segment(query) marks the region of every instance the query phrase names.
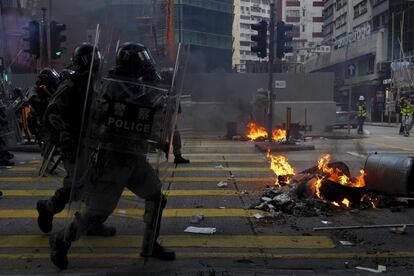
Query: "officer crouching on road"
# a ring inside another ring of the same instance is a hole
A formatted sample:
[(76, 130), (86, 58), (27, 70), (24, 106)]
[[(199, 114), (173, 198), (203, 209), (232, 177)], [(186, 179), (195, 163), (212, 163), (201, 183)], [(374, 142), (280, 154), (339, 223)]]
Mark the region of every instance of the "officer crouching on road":
[[(162, 184), (156, 172), (148, 162), (144, 151), (148, 149), (148, 140), (131, 128), (126, 128), (126, 123), (120, 126), (110, 125), (111, 118), (117, 117), (117, 122), (123, 122), (124, 118), (122, 114), (127, 113), (134, 117), (142, 117), (144, 121), (150, 116), (148, 112), (138, 112), (144, 110), (139, 106), (149, 106), (158, 102), (160, 96), (142, 83), (155, 81), (157, 74), (147, 50), (144, 46), (134, 43), (125, 43), (118, 48), (116, 59), (116, 66), (103, 81), (102, 89), (97, 92), (96, 102), (92, 103), (93, 108), (87, 112), (91, 118), (88, 125), (92, 128), (84, 131), (89, 134), (84, 141), (86, 146), (82, 151), (89, 161), (86, 173), (81, 179), (88, 179), (86, 185), (90, 184), (85, 197), (87, 205), (64, 230), (58, 232), (50, 237), (51, 259), (56, 266), (62, 269), (66, 269), (68, 265), (67, 255), (72, 242), (76, 241), (95, 224), (104, 221), (115, 209), (125, 187), (145, 200), (145, 207), (144, 218), (145, 226), (141, 256), (157, 258), (161, 260), (175, 260), (175, 251), (168, 250), (161, 246), (157, 239), (160, 229), (162, 213), (167, 201), (161, 190)], [(159, 141), (158, 148), (165, 149), (165, 142)]]
[(358, 101), (356, 105), (356, 113), (358, 121), (358, 131), (357, 129), (358, 134), (362, 135), (363, 133), (363, 126), (367, 115), (365, 99), (364, 96), (361, 95), (358, 100)]

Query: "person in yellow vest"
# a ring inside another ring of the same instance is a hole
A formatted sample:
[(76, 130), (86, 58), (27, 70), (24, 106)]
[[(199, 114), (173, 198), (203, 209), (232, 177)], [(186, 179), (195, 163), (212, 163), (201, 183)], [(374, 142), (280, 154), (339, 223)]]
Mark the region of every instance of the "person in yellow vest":
[(402, 103), (401, 106), (402, 123), (404, 128), (403, 134), (407, 137), (410, 135), (410, 131), (412, 127), (412, 123), (414, 112), (414, 107), (410, 100), (406, 98), (404, 98)]
[(358, 100), (357, 104), (356, 105), (356, 113), (358, 120), (358, 134), (363, 134), (363, 125), (367, 115), (365, 99), (364, 96), (361, 95)]

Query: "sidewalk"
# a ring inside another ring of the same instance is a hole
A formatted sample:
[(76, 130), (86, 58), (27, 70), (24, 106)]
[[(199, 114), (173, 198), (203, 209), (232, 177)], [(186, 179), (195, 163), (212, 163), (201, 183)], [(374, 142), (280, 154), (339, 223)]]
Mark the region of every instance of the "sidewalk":
[(387, 127), (394, 127), (396, 128), (400, 127), (400, 123), (395, 123), (381, 122), (383, 123), (379, 122), (366, 122), (363, 124), (370, 126)]

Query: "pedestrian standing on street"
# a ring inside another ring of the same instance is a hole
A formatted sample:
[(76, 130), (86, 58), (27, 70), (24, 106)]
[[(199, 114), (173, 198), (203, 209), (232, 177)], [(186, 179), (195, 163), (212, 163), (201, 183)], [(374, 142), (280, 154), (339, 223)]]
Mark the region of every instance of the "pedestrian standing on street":
[[(145, 138), (145, 130), (151, 129), (148, 122), (152, 116), (151, 106), (155, 109), (163, 106), (160, 100), (166, 95), (157, 92), (143, 82), (154, 82), (156, 73), (151, 56), (143, 45), (135, 43), (125, 43), (119, 47), (116, 57), (116, 65), (103, 80), (101, 89), (92, 97), (91, 108), (84, 111), (89, 113), (85, 139), (84, 140), (85, 148), (79, 149), (86, 158), (82, 161), (76, 160), (82, 164), (88, 164), (84, 175), (80, 176), (80, 198), (84, 198), (87, 205), (66, 228), (52, 235), (49, 240), (51, 248), (51, 259), (54, 264), (61, 269), (66, 269), (68, 265), (67, 255), (72, 242), (76, 241), (86, 232), (97, 223), (102, 223), (115, 209), (125, 187), (145, 200), (144, 220), (145, 224), (141, 256), (157, 258), (161, 260), (175, 260), (175, 252), (162, 247), (157, 238), (160, 231), (161, 215), (167, 201), (161, 190), (162, 184), (156, 172), (149, 163), (146, 156), (150, 141), (155, 142), (156, 137)], [(166, 141), (157, 140), (157, 148), (165, 149)], [(129, 127), (133, 124), (140, 127)]]
[(403, 127), (403, 133), (405, 137), (408, 137), (410, 135), (410, 131), (412, 127), (412, 123), (414, 112), (414, 107), (410, 100), (408, 98), (404, 98), (403, 101), (403, 103), (401, 105), (401, 113), (402, 117), (401, 119)]
[(364, 96), (361, 95), (358, 100), (357, 104), (356, 105), (356, 113), (358, 121), (358, 134), (362, 135), (363, 133), (363, 126), (367, 115), (365, 99)]
[[(63, 164), (67, 174), (63, 180), (63, 187), (57, 190), (54, 195), (47, 200), (40, 200), (37, 202), (38, 220), (38, 225), (41, 231), (48, 234), (53, 229), (53, 221), (54, 215), (61, 212), (69, 201), (70, 197), (74, 172), (76, 154), (82, 119), (82, 112), (87, 90), (89, 73), (92, 60), (95, 60), (92, 69), (95, 73), (99, 68), (100, 58), (99, 51), (95, 51), (95, 56), (93, 59), (94, 45), (87, 43), (83, 43), (75, 48), (72, 59), (74, 72), (61, 83), (47, 108), (45, 116), (45, 126), (51, 134), (51, 141), (56, 147), (60, 147)], [(87, 235), (104, 236), (115, 236), (116, 228), (104, 226), (102, 222), (88, 229)]]

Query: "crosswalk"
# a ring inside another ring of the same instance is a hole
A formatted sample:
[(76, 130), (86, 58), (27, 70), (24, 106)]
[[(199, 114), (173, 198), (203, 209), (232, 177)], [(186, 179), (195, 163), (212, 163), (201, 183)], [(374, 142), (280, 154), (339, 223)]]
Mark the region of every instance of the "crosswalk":
[[(276, 258), (279, 249), (302, 249), (311, 250), (309, 255), (316, 254), (320, 250), (335, 249), (335, 243), (327, 236), (315, 236), (260, 234), (254, 229), (256, 220), (253, 216), (266, 214), (260, 210), (248, 209), (248, 204), (258, 198), (263, 187), (274, 184), (274, 178), (264, 155), (255, 151), (254, 146), (246, 142), (232, 142), (217, 140), (186, 140), (183, 155), (191, 159), (191, 163), (187, 165), (164, 164), (167, 168), (168, 175), (162, 179), (164, 184), (164, 192), (170, 199), (163, 216), (164, 221), (161, 233), (163, 244), (176, 250), (178, 258)], [(59, 185), (64, 175), (60, 172), (56, 175), (38, 178), (37, 171), (39, 164), (38, 155), (16, 154), (17, 166), (0, 169), (0, 189), (3, 194), (0, 199), (0, 261), (10, 260), (17, 263), (27, 259), (48, 259), (48, 235), (44, 235), (38, 230), (36, 222), (37, 214), (35, 207), (37, 200), (51, 196)], [(112, 238), (83, 237), (79, 242), (74, 243), (74, 247), (71, 251), (70, 258), (98, 260), (124, 258), (139, 258), (139, 249), (142, 232), (143, 201), (136, 198), (131, 192), (126, 190), (117, 208), (109, 220), (110, 224), (118, 227), (118, 235)], [(192, 225), (190, 221), (191, 217), (201, 213), (205, 219), (196, 226), (207, 227), (217, 227), (217, 233), (211, 236), (191, 235), (184, 233), (185, 228)], [(56, 216), (55, 230), (63, 226), (73, 216), (73, 212), (64, 211)], [(217, 183), (224, 180), (229, 185), (225, 188), (218, 188)], [(84, 247), (89, 252), (83, 252)], [(38, 159), (32, 161), (33, 156)]]

